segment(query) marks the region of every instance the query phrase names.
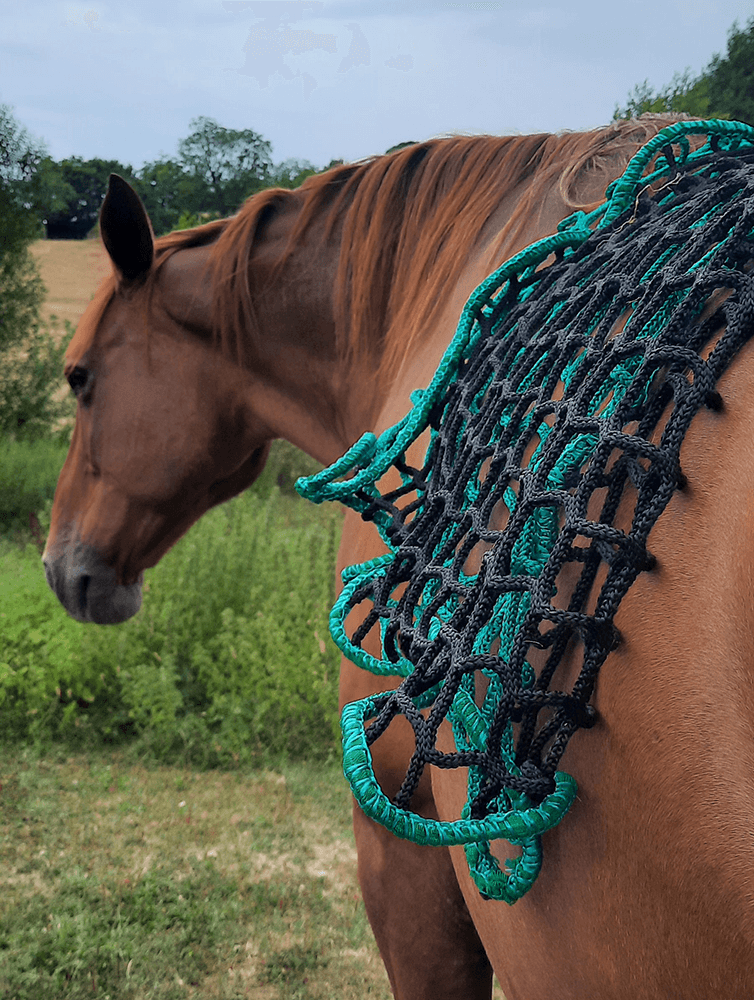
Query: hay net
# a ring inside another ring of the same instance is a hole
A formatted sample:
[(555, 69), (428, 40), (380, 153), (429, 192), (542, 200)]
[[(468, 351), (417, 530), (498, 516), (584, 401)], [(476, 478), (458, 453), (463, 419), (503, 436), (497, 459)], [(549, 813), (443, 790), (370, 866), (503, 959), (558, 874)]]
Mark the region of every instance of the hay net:
[[(573, 732), (596, 721), (590, 700), (601, 665), (620, 639), (613, 620), (620, 601), (639, 573), (652, 568), (646, 537), (672, 495), (684, 482), (678, 458), (685, 431), (699, 408), (722, 406), (715, 382), (754, 329), (754, 129), (736, 122), (683, 122), (662, 130), (636, 154), (597, 211), (567, 218), (556, 234), (520, 252), (475, 289), (430, 387), (413, 395), (414, 410), (378, 439), (367, 434), (331, 468), (297, 485), (312, 500), (340, 499), (377, 525), (390, 554), (344, 570), (344, 589), (331, 614), (331, 630), (336, 643), (353, 662), (376, 673), (403, 676), (397, 689), (348, 705), (343, 713), (344, 769), (362, 810), (397, 834), (421, 844), (464, 844), (471, 874), (483, 896), (514, 902), (531, 887), (541, 867), (541, 834), (560, 821), (575, 797), (576, 782), (557, 767)], [(426, 766), (468, 769), (468, 802), (455, 822), (423, 819), (409, 809), (412, 795)], [(398, 714), (409, 719), (417, 744), (400, 791), (390, 802), (375, 778), (369, 749)], [(578, 676), (568, 691), (550, 687), (566, 647), (578, 657)], [(422, 468), (408, 466), (405, 451), (428, 428), (431, 436)], [(489, 849), (495, 838), (517, 845), (521, 852), (501, 866)], [(435, 742), (444, 719), (451, 721), (456, 751), (441, 753)], [(362, 646), (372, 629), (380, 630), (382, 657), (371, 656)], [(400, 472), (401, 487), (385, 492), (377, 485), (390, 467)], [(359, 606), (363, 622), (348, 636), (343, 621)], [(613, 524), (619, 504), (630, 512), (628, 531)], [(573, 580), (554, 603), (563, 568)]]

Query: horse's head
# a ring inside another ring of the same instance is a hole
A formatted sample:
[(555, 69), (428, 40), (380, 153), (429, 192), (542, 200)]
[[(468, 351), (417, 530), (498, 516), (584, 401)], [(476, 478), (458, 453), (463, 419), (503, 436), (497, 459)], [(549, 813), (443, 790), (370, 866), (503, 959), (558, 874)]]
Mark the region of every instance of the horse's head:
[(113, 176), (101, 215), (101, 235), (114, 267), (114, 279), (103, 287), (84, 315), (66, 354), (66, 377), (77, 399), (76, 422), (70, 449), (57, 486), (44, 562), (48, 581), (69, 614), (81, 621), (105, 624), (125, 621), (140, 608), (142, 575), (207, 509), (245, 489), (262, 470), (273, 433), (251, 406), (254, 394), (250, 373), (217, 350), (212, 341), (209, 288), (205, 257), (194, 251), (174, 255), (165, 267), (156, 268), (151, 223), (138, 197), (124, 181)]

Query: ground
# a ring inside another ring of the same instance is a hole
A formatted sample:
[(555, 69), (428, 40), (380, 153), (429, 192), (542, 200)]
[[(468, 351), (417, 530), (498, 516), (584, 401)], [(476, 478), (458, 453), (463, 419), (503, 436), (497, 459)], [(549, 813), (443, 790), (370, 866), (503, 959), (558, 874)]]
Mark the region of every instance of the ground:
[(75, 326), (102, 279), (110, 274), (110, 262), (100, 240), (87, 240), (38, 240), (32, 246), (32, 252), (39, 265), (43, 281), (48, 291), (43, 310), (45, 317), (56, 316), (59, 322), (53, 326), (62, 331), (66, 319)]

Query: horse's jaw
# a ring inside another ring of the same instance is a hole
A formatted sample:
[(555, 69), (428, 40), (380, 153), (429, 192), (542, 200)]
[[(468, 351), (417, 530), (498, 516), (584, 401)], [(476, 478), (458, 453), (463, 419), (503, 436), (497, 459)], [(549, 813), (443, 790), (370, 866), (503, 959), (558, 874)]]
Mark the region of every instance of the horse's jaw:
[(93, 548), (78, 542), (55, 553), (45, 552), (43, 559), (47, 582), (71, 617), (81, 622), (105, 625), (122, 623), (132, 617), (141, 608), (143, 574), (139, 574), (138, 579), (130, 584), (121, 584), (117, 582), (115, 570), (104, 563)]

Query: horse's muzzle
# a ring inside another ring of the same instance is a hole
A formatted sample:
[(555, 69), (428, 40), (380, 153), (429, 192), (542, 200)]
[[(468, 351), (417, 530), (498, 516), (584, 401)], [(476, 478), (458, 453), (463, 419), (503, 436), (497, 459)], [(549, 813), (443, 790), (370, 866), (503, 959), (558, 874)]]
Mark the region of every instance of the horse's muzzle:
[(47, 582), (71, 617), (81, 622), (101, 624), (115, 624), (123, 622), (132, 617), (140, 609), (142, 600), (142, 573), (135, 583), (127, 585), (117, 583), (115, 570), (104, 563), (93, 548), (77, 543), (56, 553), (45, 552), (43, 559)]

